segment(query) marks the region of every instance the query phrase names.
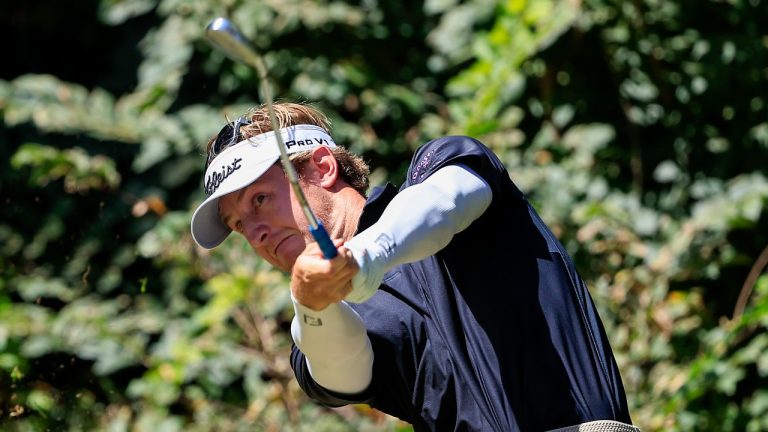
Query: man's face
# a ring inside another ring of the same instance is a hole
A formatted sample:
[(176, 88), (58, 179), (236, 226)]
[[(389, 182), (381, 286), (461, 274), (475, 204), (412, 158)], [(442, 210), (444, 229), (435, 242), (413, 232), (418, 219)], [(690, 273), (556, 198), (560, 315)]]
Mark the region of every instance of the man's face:
[(226, 195), (219, 200), (219, 214), (223, 221), (234, 231), (244, 236), (255, 251), (273, 265), (284, 271), (290, 271), (297, 257), (304, 249), (310, 236), (307, 228), (308, 223), (282, 170), (278, 165), (272, 165), (257, 181), (242, 189)]

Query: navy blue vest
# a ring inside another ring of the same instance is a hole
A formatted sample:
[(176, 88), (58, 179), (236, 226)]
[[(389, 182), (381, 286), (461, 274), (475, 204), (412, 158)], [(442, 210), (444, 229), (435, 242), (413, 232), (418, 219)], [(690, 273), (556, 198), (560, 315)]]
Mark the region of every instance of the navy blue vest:
[[(464, 164), (482, 177), (492, 188), (493, 201), (483, 215), (458, 235), (439, 253), (415, 263), (398, 266), (387, 273), (378, 292), (366, 303), (352, 305), (365, 322), (375, 355), (372, 383), (365, 392), (350, 396), (325, 390), (312, 380), (300, 351), (294, 345), (291, 360), (298, 382), (310, 397), (330, 407), (362, 402), (411, 423), (416, 431), (540, 431), (604, 418), (631, 423), (620, 375), (595, 306), (569, 255), (510, 179), (506, 169), (492, 151), (474, 139), (456, 136), (440, 138), (423, 145), (415, 154), (402, 189), (421, 182), (437, 170), (449, 164)], [(364, 230), (379, 218), (386, 205), (399, 192), (391, 185), (374, 190), (367, 202), (357, 231)]]

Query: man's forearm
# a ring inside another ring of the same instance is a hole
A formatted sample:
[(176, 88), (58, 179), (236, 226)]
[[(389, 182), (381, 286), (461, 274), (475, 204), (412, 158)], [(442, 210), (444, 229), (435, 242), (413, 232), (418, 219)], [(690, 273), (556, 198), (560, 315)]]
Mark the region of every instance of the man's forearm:
[(340, 393), (351, 394), (362, 392), (371, 383), (373, 360), (373, 351), (362, 320), (356, 312), (345, 302), (335, 303), (320, 311), (315, 311), (303, 306), (294, 300), (295, 315), (292, 323), (291, 332), (295, 343), (305, 356), (310, 374), (316, 382), (327, 389)]
[(345, 298), (351, 302), (363, 302), (372, 296), (381, 282), (385, 272), (397, 265), (417, 261), (436, 253), (447, 245), (455, 234), (463, 230), (484, 213), (492, 201), (492, 192), (490, 187), (481, 177), (465, 166), (459, 165), (449, 165), (438, 170), (423, 182), (405, 189), (392, 200), (376, 223), (344, 244), (354, 255), (360, 270), (353, 280), (353, 291)]

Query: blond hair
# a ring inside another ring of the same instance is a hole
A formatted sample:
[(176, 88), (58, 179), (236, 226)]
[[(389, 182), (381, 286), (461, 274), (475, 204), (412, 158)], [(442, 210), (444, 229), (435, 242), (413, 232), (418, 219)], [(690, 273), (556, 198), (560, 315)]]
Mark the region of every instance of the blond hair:
[[(310, 124), (320, 127), (330, 134), (330, 121), (323, 113), (307, 104), (284, 102), (273, 104), (275, 115), (279, 128), (283, 128), (300, 124)], [(369, 178), (370, 168), (361, 157), (352, 153), (345, 148), (338, 145), (331, 151), (339, 163), (342, 179), (361, 194), (365, 195), (369, 186)], [(244, 140), (273, 130), (266, 104), (250, 109), (243, 117), (251, 122), (241, 126), (239, 132)], [(311, 152), (297, 152), (291, 155), (291, 159), (300, 174), (305, 162), (309, 159)], [(206, 150), (210, 162), (215, 156), (212, 152), (219, 153), (228, 145), (235, 144), (233, 142), (216, 149), (212, 148), (218, 137), (214, 137), (208, 142)]]

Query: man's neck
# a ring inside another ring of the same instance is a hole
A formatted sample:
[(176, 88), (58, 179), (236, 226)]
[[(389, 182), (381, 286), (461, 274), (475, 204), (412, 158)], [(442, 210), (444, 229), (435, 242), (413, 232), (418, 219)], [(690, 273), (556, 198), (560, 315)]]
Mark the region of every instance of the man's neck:
[(331, 238), (341, 238), (346, 241), (352, 238), (357, 229), (360, 216), (365, 205), (366, 199), (354, 189), (350, 187), (346, 187), (334, 195), (335, 203), (332, 216), (333, 226), (330, 233)]

